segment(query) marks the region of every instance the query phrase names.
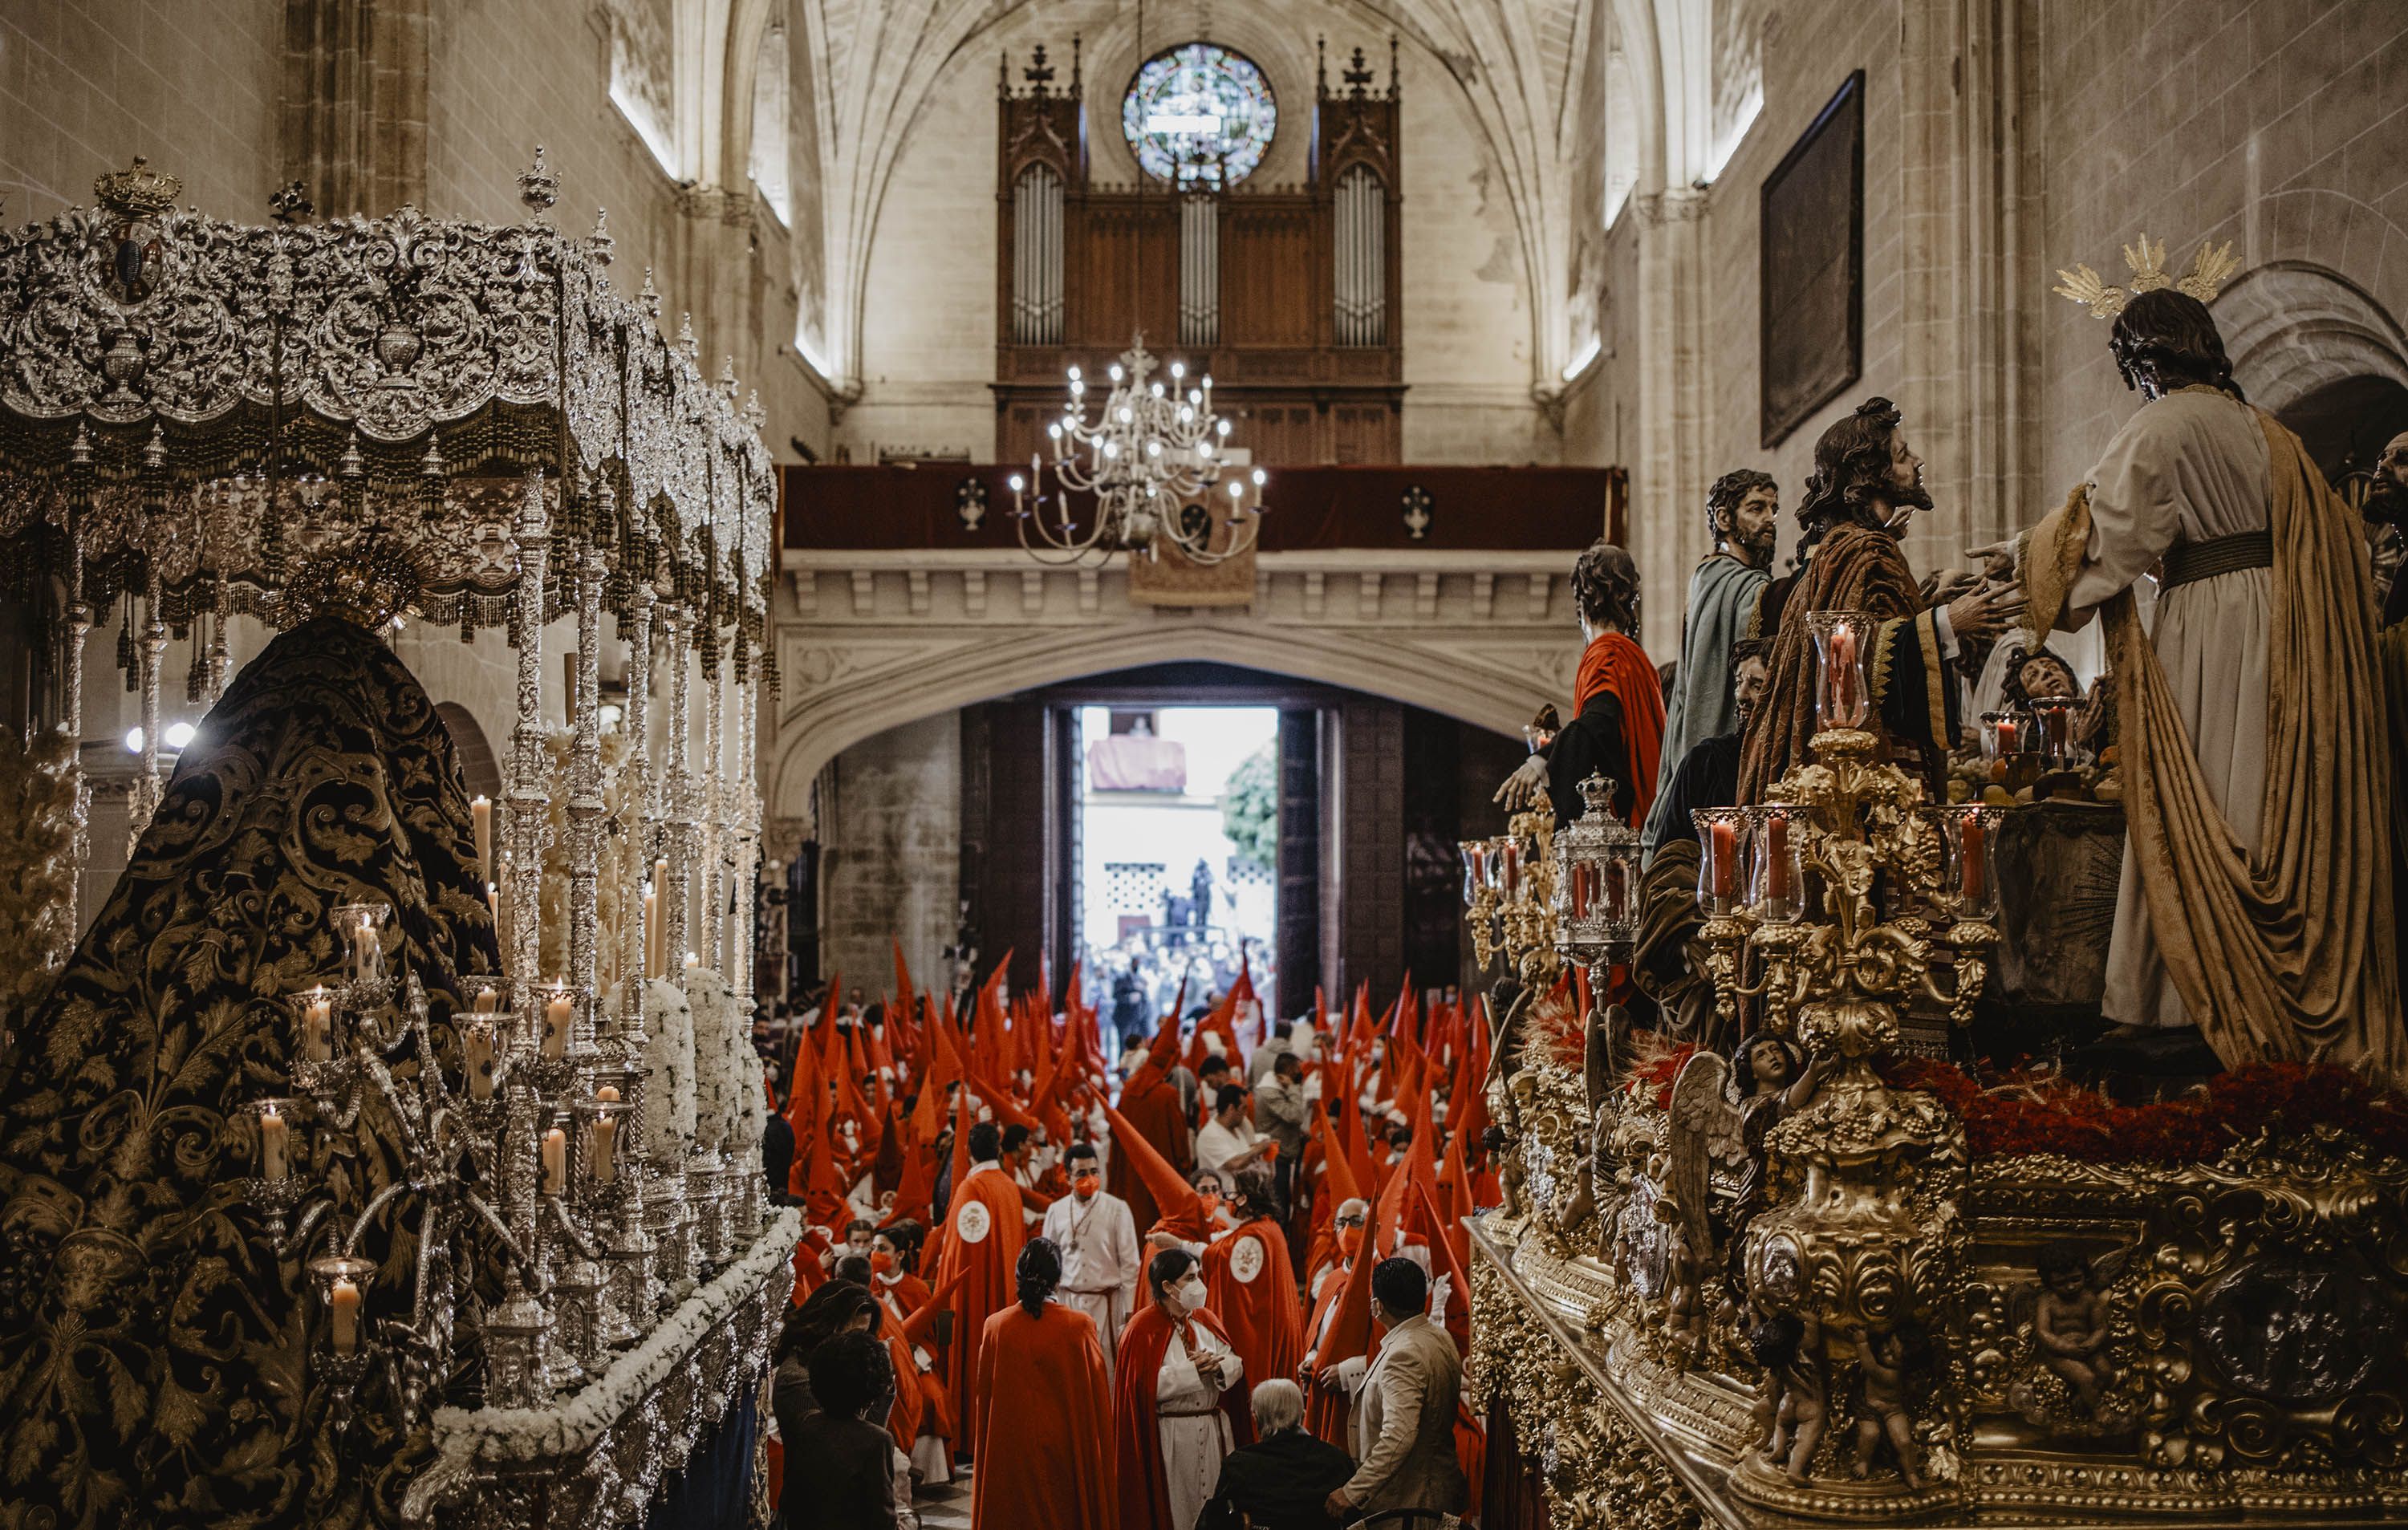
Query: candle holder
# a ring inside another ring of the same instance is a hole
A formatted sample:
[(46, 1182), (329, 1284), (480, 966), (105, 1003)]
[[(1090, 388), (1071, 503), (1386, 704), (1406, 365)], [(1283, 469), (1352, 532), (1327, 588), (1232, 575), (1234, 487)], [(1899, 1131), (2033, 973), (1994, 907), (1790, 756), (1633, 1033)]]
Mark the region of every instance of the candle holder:
[(2071, 770), (2086, 763), (2086, 753), (2075, 740), (2075, 724), (2084, 703), (2076, 697), (2039, 697), (2028, 701), (2041, 765), (2044, 770)]
[(1465, 908), (1469, 909), (1476, 908), (1482, 893), (1487, 891), (1487, 842), (1484, 840), (1458, 841), (1458, 851), (1463, 865), (1462, 898)]
[(380, 901), (364, 901), (338, 905), (332, 911), (337, 935), (345, 947), (345, 981), (373, 994), (386, 983), (387, 966), (383, 944), (392, 917), (391, 904)]
[(1808, 821), (1799, 804), (1778, 803), (1744, 809), (1748, 820), (1752, 866), (1749, 903), (1751, 912), (1764, 925), (1792, 924), (1804, 915), (1806, 905), (1804, 866), (1798, 840)]
[(1974, 804), (1944, 806), (1934, 809), (1941, 825), (1944, 862), (1937, 902), (1956, 921), (1995, 922), (2000, 914), (2000, 895), (1996, 874), (1996, 838), (2004, 816), (2003, 808)]
[(1710, 919), (1729, 916), (1742, 906), (1743, 849), (1748, 827), (1746, 809), (1736, 808), (1693, 808), (1691, 815), (1699, 846), (1699, 872), (1695, 894), (1700, 911)]
[(294, 1098), (268, 1097), (254, 1103), (257, 1145), (253, 1160), (260, 1172), (240, 1181), (245, 1199), (263, 1211), (269, 1239), (280, 1244), (285, 1237), (292, 1211), (313, 1195), (316, 1188), (307, 1170), (306, 1146), (298, 1137), (299, 1113), (304, 1102)]
[(1878, 633), (1878, 623), (1868, 612), (1828, 609), (1808, 614), (1808, 627), (1816, 653), (1818, 668), (1815, 695), (1818, 724), (1820, 730), (1864, 729), (1871, 714), (1867, 666), (1870, 647)]

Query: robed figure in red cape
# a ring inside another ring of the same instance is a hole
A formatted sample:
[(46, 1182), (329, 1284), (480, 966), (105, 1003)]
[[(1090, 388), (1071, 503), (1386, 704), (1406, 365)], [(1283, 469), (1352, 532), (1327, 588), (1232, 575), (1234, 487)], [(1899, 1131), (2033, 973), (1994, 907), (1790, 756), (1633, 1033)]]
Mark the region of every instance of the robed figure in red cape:
[(980, 1437), (982, 1411), (989, 1400), (977, 1387), (979, 1353), (987, 1319), (1013, 1299), (1015, 1265), (1025, 1239), (1021, 1196), (1011, 1176), (998, 1165), (999, 1133), (992, 1122), (971, 1125), (967, 1133), (969, 1173), (954, 1191), (948, 1208), (944, 1247), (934, 1279), (939, 1289), (960, 1277), (949, 1308), (954, 1313), (953, 1337), (946, 1358), (945, 1372), (963, 1431), (955, 1439), (974, 1442)]
[(1061, 1278), (1061, 1255), (1052, 1241), (1039, 1237), (1025, 1244), (1017, 1262), (1017, 1301), (987, 1320), (980, 1351), (977, 1392), (991, 1396), (1001, 1383), (1010, 1405), (986, 1409), (977, 1441), (972, 1530), (1111, 1530), (1118, 1509), (1111, 1397), (1101, 1349), (1092, 1318), (1049, 1299)]
[[(1334, 1224), (1340, 1260), (1331, 1264), (1324, 1275), (1304, 1331), (1304, 1360), (1314, 1371), (1306, 1387), (1306, 1428), (1318, 1438), (1352, 1451), (1352, 1396), (1326, 1376), (1350, 1353), (1360, 1353), (1360, 1339), (1345, 1353), (1347, 1339), (1337, 1337), (1347, 1325), (1341, 1322), (1364, 1244), (1368, 1203), (1352, 1197), (1338, 1206)], [(1368, 1307), (1362, 1316), (1368, 1323)]]
[(1662, 690), (1655, 666), (1630, 634), (1637, 630), (1640, 608), (1640, 577), (1634, 561), (1622, 548), (1601, 541), (1591, 546), (1576, 562), (1571, 582), (1576, 608), (1586, 639), (1576, 678), (1573, 714), (1545, 751), (1510, 779), (1500, 798), (1512, 812), (1529, 804), (1534, 787), (1545, 787), (1558, 830), (1584, 813), (1579, 783), (1596, 774), (1613, 783), (1609, 802), (1614, 813), (1634, 828), (1642, 823), (1655, 797), (1665, 715)]
[(1182, 1249), (1158, 1252), (1148, 1266), (1149, 1305), (1132, 1317), (1120, 1340), (1115, 1371), (1114, 1426), (1117, 1452), (1118, 1530), (1190, 1530), (1217, 1482), (1221, 1462), (1233, 1448), (1251, 1442), (1250, 1386), (1223, 1325), (1201, 1304), (1203, 1291), (1194, 1257)]
[(1275, 1186), (1270, 1169), (1255, 1163), (1237, 1172), (1236, 1191), (1241, 1221), (1236, 1229), (1207, 1245), (1201, 1257), (1211, 1310), (1226, 1327), (1251, 1383), (1294, 1376), (1303, 1349), (1302, 1316), (1286, 1237), (1276, 1218)]

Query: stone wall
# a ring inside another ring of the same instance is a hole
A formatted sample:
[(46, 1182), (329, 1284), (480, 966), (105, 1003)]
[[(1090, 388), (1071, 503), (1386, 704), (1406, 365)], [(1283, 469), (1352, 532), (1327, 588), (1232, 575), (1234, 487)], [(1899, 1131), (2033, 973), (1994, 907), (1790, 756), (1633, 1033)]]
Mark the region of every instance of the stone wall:
[[(948, 971), (940, 954), (955, 935), (959, 878), (958, 846), (961, 807), (961, 713), (949, 710), (877, 734), (843, 752), (819, 775), (821, 859), (822, 978), (835, 971), (873, 994), (893, 984), (893, 940), (899, 940), (915, 979), (924, 987), (941, 987)], [(767, 853), (791, 856), (792, 846), (778, 845)]]
[[(2230, 240), (2244, 272), (2215, 308), (2229, 339), (2250, 338), (2245, 375), (2285, 379), (2265, 400), (2278, 408), (2313, 382), (2368, 371), (2408, 382), (2408, 11), (2381, 0), (2203, 0), (2142, 7), (2021, 0), (1996, 7), (1874, 0), (1802, 0), (1760, 23), (1764, 108), (1701, 199), (1694, 253), (1680, 248), (1677, 191), (1638, 194), (1573, 273), (1599, 312), (1602, 355), (1565, 400), (1565, 461), (1627, 464), (1633, 471), (1634, 550), (1652, 586), (1647, 642), (1666, 650), (1677, 639), (1677, 601), (1665, 598), (1703, 551), (1702, 489), (1717, 472), (1746, 465), (1773, 472), (1787, 509), (1799, 500), (1819, 432), (1868, 395), (1897, 401), (1938, 505), (1908, 538), (1919, 569), (1963, 563), (1962, 547), (2026, 526), (2059, 500), (2138, 404), (2112, 369), (2103, 322), (2049, 293), (2056, 268), (2086, 262), (2111, 282), (2128, 279), (2118, 249), (2147, 231), (2185, 268), (2201, 239)], [(1759, 198), (1763, 180), (1853, 69), (1866, 71), (1863, 370), (1856, 383), (1770, 450), (1759, 436)], [(1614, 40), (1600, 28), (1590, 74)]]

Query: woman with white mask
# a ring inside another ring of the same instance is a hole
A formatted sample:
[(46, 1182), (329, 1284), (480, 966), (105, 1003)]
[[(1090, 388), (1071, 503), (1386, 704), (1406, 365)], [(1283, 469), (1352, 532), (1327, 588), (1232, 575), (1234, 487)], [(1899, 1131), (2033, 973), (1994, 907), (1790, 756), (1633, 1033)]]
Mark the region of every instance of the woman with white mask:
[(1132, 1318), (1121, 1339), (1115, 1380), (1115, 1430), (1119, 1453), (1120, 1524), (1126, 1530), (1192, 1530), (1218, 1479), (1223, 1457), (1252, 1438), (1241, 1365), (1221, 1323), (1206, 1307), (1206, 1291), (1196, 1257), (1182, 1248), (1156, 1252), (1147, 1266), (1148, 1307)]

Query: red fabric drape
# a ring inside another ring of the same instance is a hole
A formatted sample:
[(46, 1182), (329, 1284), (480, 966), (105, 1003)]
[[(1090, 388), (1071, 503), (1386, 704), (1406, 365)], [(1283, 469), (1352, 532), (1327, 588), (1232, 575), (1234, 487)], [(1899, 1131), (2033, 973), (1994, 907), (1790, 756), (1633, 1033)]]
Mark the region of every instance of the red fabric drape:
[(1654, 665), (1636, 641), (1610, 630), (1594, 637), (1584, 651), (1576, 678), (1574, 713), (1576, 717), (1597, 693), (1611, 691), (1621, 706), (1624, 736), (1628, 757), (1625, 783), (1631, 788), (1634, 805), (1629, 823), (1636, 828), (1644, 822), (1655, 794), (1665, 715), (1661, 686)]

